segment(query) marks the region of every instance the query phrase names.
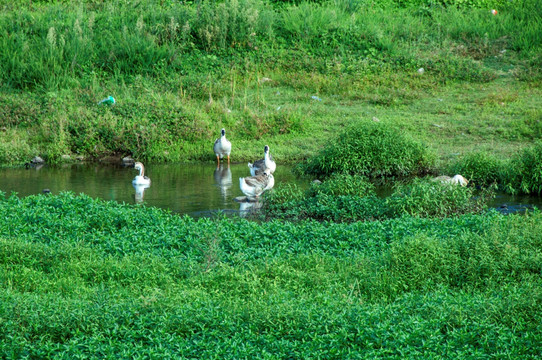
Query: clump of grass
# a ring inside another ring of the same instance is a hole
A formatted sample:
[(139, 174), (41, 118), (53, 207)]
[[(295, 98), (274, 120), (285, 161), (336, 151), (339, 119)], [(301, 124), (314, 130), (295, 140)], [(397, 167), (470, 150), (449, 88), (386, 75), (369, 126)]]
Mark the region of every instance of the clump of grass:
[(446, 183), (424, 179), (416, 179), (409, 183), (396, 185), (394, 192), (387, 200), (387, 205), (389, 206), (390, 216), (399, 216), (407, 214), (412, 216), (421, 217), (436, 217), (440, 218), (468, 213), (478, 213), (487, 208), (487, 203), (494, 195), (494, 187), (483, 190), (481, 194), (475, 194), (474, 187), (463, 187), (456, 184)]
[(28, 161), (39, 154), (38, 149), (30, 145), (30, 140), (20, 136), (14, 131), (9, 129), (4, 131), (0, 131), (0, 164), (11, 164), (19, 162), (22, 158)]
[(540, 195), (542, 192), (542, 141), (539, 141), (532, 146), (526, 148), (519, 154), (510, 161), (510, 165), (506, 172), (505, 178), (506, 188), (514, 192), (518, 192), (528, 194), (535, 194)]
[(294, 185), (279, 185), (273, 192), (267, 193), (264, 197), (263, 213), (265, 218), (270, 219), (277, 218), (297, 221), (305, 219), (313, 219), (323, 221), (348, 222), (364, 220), (372, 220), (383, 218), (386, 211), (385, 203), (376, 196), (374, 185), (365, 178), (357, 175), (335, 174), (322, 183), (315, 182), (305, 191)]
[(363, 122), (350, 127), (317, 154), (298, 166), (297, 171), (303, 175), (324, 176), (329, 176), (335, 173), (342, 173), (357, 174), (373, 178), (384, 178), (408, 176), (427, 173), (434, 164), (434, 154), (420, 142), (413, 139), (398, 129), (383, 123)]
[(488, 152), (472, 152), (474, 153), (469, 153), (459, 159), (451, 165), (451, 174), (460, 174), (469, 180), (472, 184), (480, 186), (486, 187), (492, 184), (497, 184), (501, 182), (503, 163), (496, 157)]

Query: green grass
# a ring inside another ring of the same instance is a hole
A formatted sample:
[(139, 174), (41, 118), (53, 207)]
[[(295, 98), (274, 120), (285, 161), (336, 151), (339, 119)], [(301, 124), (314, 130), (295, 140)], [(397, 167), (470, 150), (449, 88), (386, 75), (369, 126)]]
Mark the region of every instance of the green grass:
[(255, 214), (255, 218), (272, 219), (285, 219), (291, 221), (314, 219), (319, 221), (348, 222), (384, 220), (408, 215), (416, 217), (431, 218), (442, 218), (456, 216), (469, 213), (474, 214), (486, 211), (488, 202), (494, 198), (496, 185), (492, 185), (477, 192), (473, 186), (464, 187), (454, 184), (444, 183), (427, 178), (417, 178), (408, 182), (396, 181), (392, 193), (387, 197), (377, 196), (374, 185), (366, 177), (336, 174), (321, 183), (312, 183), (308, 189), (304, 191), (294, 185), (287, 184), (278, 186), (264, 196), (262, 214)]
[[(0, 142), (7, 151), (0, 159), (2, 165), (22, 164), (37, 154), (55, 163), (65, 154), (80, 154), (89, 159), (129, 155), (152, 162), (212, 161), (211, 144), (225, 126), (234, 144), (233, 161), (248, 161), (260, 153), (261, 146), (269, 143), (277, 160), (292, 163), (308, 158), (345, 126), (373, 120), (391, 124), (426, 144), (438, 154), (442, 169), (456, 156), (476, 150), (490, 150), (506, 158), (540, 135), (540, 37), (539, 8), (530, 0), (520, 6), (501, 6), (499, 16), (492, 16), (481, 3), (460, 8), (416, 5), (396, 8), (391, 2), (378, 8), (362, 1), (285, 4), (281, 6), (254, 1), (203, 2), (199, 5), (152, 1), (140, 2), (36, 3), (29, 7), (1, 3), (0, 32), (8, 34), (0, 45)], [(118, 103), (112, 108), (97, 106), (98, 101), (112, 94)], [(416, 71), (425, 68), (423, 76)]]
[(274, 222), (260, 224), (243, 220), (182, 218), (159, 209), (124, 205), (64, 193), (58, 196), (0, 197), (0, 256), (0, 353), (3, 358), (48, 357), (64, 358), (143, 357), (268, 358), (419, 358), (496, 357), (533, 358), (539, 357), (542, 260), (540, 238), (541, 214), (536, 212), (526, 216), (505, 216), (493, 213), (435, 220), (408, 217), (380, 222), (345, 224), (302, 222), (297, 224)]
[[(492, 158), (472, 159), (473, 154), (490, 154), (510, 165), (499, 172), (511, 190), (539, 193), (538, 145), (528, 146), (541, 135), (542, 24), (539, 2), (475, 1), (432, 2), (372, 1), (265, 2), (250, 0), (180, 2), (160, 1), (0, 1), (0, 165), (24, 164), (36, 154), (57, 163), (63, 154), (80, 154), (91, 160), (129, 155), (150, 162), (214, 161), (211, 144), (224, 126), (233, 145), (233, 162), (254, 160), (267, 143), (277, 163), (296, 163), (316, 154), (346, 130), (373, 122), (396, 131), (435, 154), (435, 172), (459, 166), (486, 181), (496, 173)], [(542, 300), (541, 213), (505, 216), (493, 212), (458, 215), (471, 200), (472, 189), (449, 188), (458, 195), (439, 194), (450, 202), (436, 214), (431, 202), (412, 189), (396, 202), (394, 218), (380, 214), (369, 196), (362, 205), (351, 198), (373, 188), (358, 178), (338, 179), (336, 184), (315, 192), (343, 223), (310, 220), (255, 222), (222, 218), (193, 220), (153, 208), (123, 205), (73, 195), (16, 197), (0, 194), (0, 358), (153, 358), (264, 359), (355, 358), (378, 359), (540, 358)], [(348, 222), (348, 209), (363, 210), (366, 222)], [(118, 102), (113, 106), (99, 106), (97, 102), (111, 94)], [(285, 199), (300, 195), (291, 189), (282, 194)], [(497, 16), (490, 15), (490, 7), (500, 10)]]

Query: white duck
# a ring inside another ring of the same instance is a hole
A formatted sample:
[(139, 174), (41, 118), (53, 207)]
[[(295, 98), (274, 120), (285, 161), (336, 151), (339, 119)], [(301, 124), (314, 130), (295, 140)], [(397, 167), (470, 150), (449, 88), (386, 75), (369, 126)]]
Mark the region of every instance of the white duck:
[(248, 163), (249, 170), (252, 176), (256, 176), (261, 174), (267, 169), (269, 169), (270, 175), (274, 173), (276, 169), (276, 164), (272, 158), (269, 151), (269, 146), (265, 144), (264, 151), (264, 159), (257, 160), (253, 163)]
[(269, 170), (265, 170), (263, 174), (255, 176), (247, 177), (243, 178), (239, 178), (241, 191), (249, 198), (259, 197), (262, 193), (274, 187), (274, 178), (272, 174), (270, 174)]
[(455, 176), (451, 177), (444, 175), (433, 178), (433, 181), (440, 181), (443, 183), (447, 183), (458, 184), (462, 186), (467, 186), (468, 184), (468, 180), (463, 177), (462, 175), (456, 174)]
[(137, 170), (139, 170), (139, 175), (136, 176), (132, 182), (133, 185), (150, 185), (151, 181), (147, 176), (144, 176), (144, 167), (142, 163), (140, 162), (135, 162), (134, 167)]
[(231, 147), (231, 142), (226, 139), (225, 133), (225, 129), (223, 127), (221, 130), (221, 137), (216, 139), (214, 143), (213, 149), (217, 158), (217, 163), (219, 164), (220, 163), (220, 159), (227, 155), (228, 163), (229, 165), (230, 160), (230, 156), (232, 145)]

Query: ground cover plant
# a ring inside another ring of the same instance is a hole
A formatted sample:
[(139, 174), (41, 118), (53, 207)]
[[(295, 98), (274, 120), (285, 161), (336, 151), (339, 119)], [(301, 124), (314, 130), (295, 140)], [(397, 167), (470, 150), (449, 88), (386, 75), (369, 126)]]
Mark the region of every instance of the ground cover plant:
[(56, 196), (37, 195), (24, 198), (0, 195), (0, 263), (0, 319), (0, 355), (5, 358), (46, 357), (69, 358), (137, 357), (276, 358), (348, 357), (367, 358), (409, 358), (506, 357), (534, 359), (540, 356), (541, 272), (540, 213), (506, 216), (494, 212), (441, 219), (405, 217), (385, 221), (342, 224), (308, 221), (295, 224), (275, 221), (261, 224), (240, 219), (236, 221), (224, 218), (196, 220), (175, 215), (160, 209), (119, 204), (66, 193)]

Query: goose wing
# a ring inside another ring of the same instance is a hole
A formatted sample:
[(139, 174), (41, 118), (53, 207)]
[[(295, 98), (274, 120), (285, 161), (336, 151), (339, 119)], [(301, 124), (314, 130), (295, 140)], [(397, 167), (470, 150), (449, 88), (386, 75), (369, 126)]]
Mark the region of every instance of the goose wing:
[(256, 188), (260, 188), (262, 189), (266, 187), (268, 182), (268, 177), (264, 175), (260, 175), (256, 176), (248, 177), (244, 178), (246, 184), (251, 187)]
[(220, 138), (219, 138), (215, 140), (214, 144), (213, 149), (216, 154), (220, 153), (220, 147), (221, 149), (220, 142)]

